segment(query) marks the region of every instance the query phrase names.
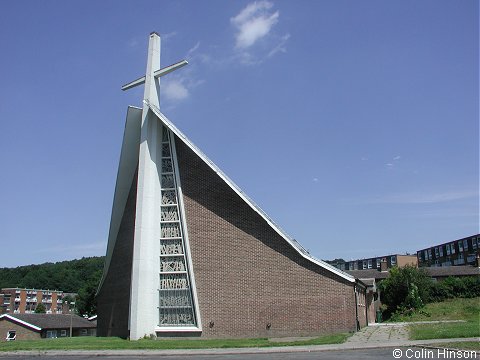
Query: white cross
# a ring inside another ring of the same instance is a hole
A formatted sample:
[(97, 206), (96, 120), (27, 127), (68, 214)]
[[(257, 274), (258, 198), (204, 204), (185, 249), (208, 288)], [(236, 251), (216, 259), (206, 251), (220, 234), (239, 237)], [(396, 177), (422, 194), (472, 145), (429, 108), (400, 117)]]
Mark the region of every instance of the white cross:
[[(188, 64), (188, 60), (183, 60), (181, 61), (161, 69), (154, 71), (153, 75), (156, 79), (167, 74), (175, 70)], [(145, 83), (146, 76), (143, 76), (129, 83), (122, 86), (121, 90), (125, 91), (142, 84)]]
[(183, 60), (174, 64), (160, 69), (160, 35), (155, 32), (151, 32), (149, 40), (148, 58), (147, 62), (146, 75), (122, 86), (122, 90), (124, 91), (145, 83), (144, 100), (159, 107), (159, 78), (175, 70), (188, 64), (187, 60)]

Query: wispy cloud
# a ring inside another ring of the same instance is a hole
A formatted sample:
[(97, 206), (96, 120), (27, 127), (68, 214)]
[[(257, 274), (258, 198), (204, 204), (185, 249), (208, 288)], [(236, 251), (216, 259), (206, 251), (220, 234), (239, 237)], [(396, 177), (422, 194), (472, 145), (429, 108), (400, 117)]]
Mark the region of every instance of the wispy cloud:
[(177, 32), (173, 31), (173, 32), (162, 34), (161, 35), (162, 40), (167, 40), (177, 35)]
[(270, 11), (273, 6), (273, 3), (266, 1), (259, 1), (248, 4), (241, 12), (231, 19), (231, 23), (237, 28), (236, 41), (236, 47), (240, 49), (245, 49), (255, 44), (260, 39), (266, 36), (270, 32), (272, 28), (278, 21), (279, 17), (279, 11), (272, 12)]
[(282, 36), (279, 43), (268, 53), (267, 57), (271, 57), (280, 52), (285, 53), (286, 51), (286, 43), (290, 37), (290, 34), (285, 34), (287, 35)]
[(401, 158), (401, 157), (402, 156), (398, 155), (394, 157), (393, 157), (391, 161), (391, 162), (386, 163), (385, 166), (389, 169), (393, 169), (398, 162)]
[(454, 201), (476, 197), (478, 197), (478, 191), (446, 191), (448, 192), (432, 193), (402, 193), (386, 195), (369, 201), (371, 203), (380, 203), (403, 204), (429, 204), (447, 202)]
[[(250, 3), (235, 16), (230, 19), (231, 24), (235, 27), (236, 31), (235, 36), (235, 44), (236, 54), (234, 58), (241, 63), (247, 65), (257, 65), (261, 63), (266, 59), (272, 57), (276, 54), (286, 52), (286, 43), (290, 37), (289, 33), (279, 37), (273, 33), (273, 28), (279, 22), (280, 12), (273, 10), (273, 3), (268, 1), (263, 0)], [(255, 46), (262, 39), (267, 41), (262, 41), (262, 47), (259, 48)], [(255, 52), (252, 50), (255, 47)]]
[(193, 47), (189, 49), (186, 56), (187, 58), (191, 58), (194, 54), (200, 47), (200, 42), (198, 41)]
[(193, 58), (201, 58), (203, 54), (197, 54), (200, 47), (200, 43), (198, 40), (187, 52), (185, 56), (189, 61), (189, 65), (178, 72), (170, 74), (162, 80), (161, 96), (165, 98), (165, 100), (170, 101), (169, 106), (173, 106), (177, 103), (188, 98), (189, 98), (191, 90), (204, 83), (204, 80), (199, 79), (195, 74), (197, 73), (196, 68), (196, 61), (190, 61)]

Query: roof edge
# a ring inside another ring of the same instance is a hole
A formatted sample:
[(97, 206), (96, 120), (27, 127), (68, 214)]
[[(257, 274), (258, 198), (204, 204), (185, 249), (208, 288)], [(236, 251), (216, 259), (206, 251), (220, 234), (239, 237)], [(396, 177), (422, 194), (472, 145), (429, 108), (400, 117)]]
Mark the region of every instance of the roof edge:
[(304, 258), (311, 262), (340, 277), (352, 283), (355, 283), (355, 277), (342, 271), (327, 263), (314, 257), (297, 241), (291, 237), (282, 229), (251, 199), (216, 165), (173, 124), (157, 107), (146, 100), (143, 100), (144, 104), (148, 106), (151, 111), (176, 135), (196, 154), (214, 171), (226, 182), (229, 187), (233, 190), (255, 211), (268, 223), (270, 227), (276, 231), (290, 245)]
[(31, 328), (35, 330), (40, 331), (42, 330), (42, 328), (27, 322), (19, 319), (9, 314), (4, 314), (0, 316), (0, 320), (4, 318), (6, 318)]

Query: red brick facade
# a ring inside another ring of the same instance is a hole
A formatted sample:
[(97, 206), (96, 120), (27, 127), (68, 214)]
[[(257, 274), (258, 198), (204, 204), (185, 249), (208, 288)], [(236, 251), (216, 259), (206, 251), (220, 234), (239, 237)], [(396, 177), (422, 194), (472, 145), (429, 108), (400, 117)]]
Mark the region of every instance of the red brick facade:
[(203, 337), (259, 337), (311, 335), (355, 330), (355, 297), (353, 284), (305, 259), (294, 249), (257, 213), (242, 199), (209, 167), (181, 141), (176, 138), (177, 153), (194, 274), (197, 287), (200, 312), (203, 324)]
[(16, 331), (16, 340), (34, 340), (41, 339), (41, 331), (34, 330), (26, 326), (14, 323), (14, 322), (4, 319), (0, 320), (0, 341), (6, 341), (7, 333), (12, 330)]
[[(329, 333), (355, 331), (357, 323), (357, 313), (361, 324), (365, 324), (365, 306), (362, 313), (356, 312), (354, 284), (304, 258), (199, 157), (181, 141), (175, 138), (179, 170), (192, 263), (198, 297), (198, 302), (202, 327), (201, 337), (210, 338), (263, 337), (314, 335)], [(97, 335), (129, 337), (128, 323), (135, 219), (136, 182), (131, 188), (114, 249), (112, 259), (102, 287), (97, 297), (98, 324)]]

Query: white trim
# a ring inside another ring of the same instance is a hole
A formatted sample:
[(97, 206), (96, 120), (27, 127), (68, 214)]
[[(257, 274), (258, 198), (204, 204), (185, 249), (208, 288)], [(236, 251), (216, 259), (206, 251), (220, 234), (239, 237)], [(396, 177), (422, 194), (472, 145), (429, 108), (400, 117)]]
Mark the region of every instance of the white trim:
[(5, 318), (9, 319), (13, 321), (29, 327), (35, 330), (41, 331), (43, 329), (39, 327), (25, 321), (19, 319), (15, 317), (8, 314), (4, 314), (0, 316), (0, 320), (4, 319)]
[(158, 325), (155, 329), (155, 332), (163, 332), (161, 333), (170, 332), (202, 332), (202, 330), (196, 327), (185, 326), (167, 327), (158, 327)]
[(289, 236), (257, 205), (225, 174), (197, 147), (158, 109), (158, 107), (144, 99), (144, 104), (148, 106), (157, 117), (173, 132), (221, 178), (226, 182), (229, 187), (233, 190), (255, 211), (282, 237), (303, 257), (313, 263), (339, 276), (352, 283), (355, 283), (355, 278), (348, 274), (321, 260), (315, 258), (310, 254), (294, 239)]
[(196, 286), (190, 249), (185, 210), (183, 200), (183, 194), (181, 186), (175, 142), (175, 138), (172, 131), (169, 129), (169, 141), (171, 145), (171, 154), (173, 162), (175, 176), (175, 180), (177, 187), (177, 199), (183, 230), (183, 245), (189, 273), (190, 283), (194, 305), (196, 321), (197, 326), (195, 327), (198, 331), (202, 331), (202, 325), (198, 301), (197, 291)]

